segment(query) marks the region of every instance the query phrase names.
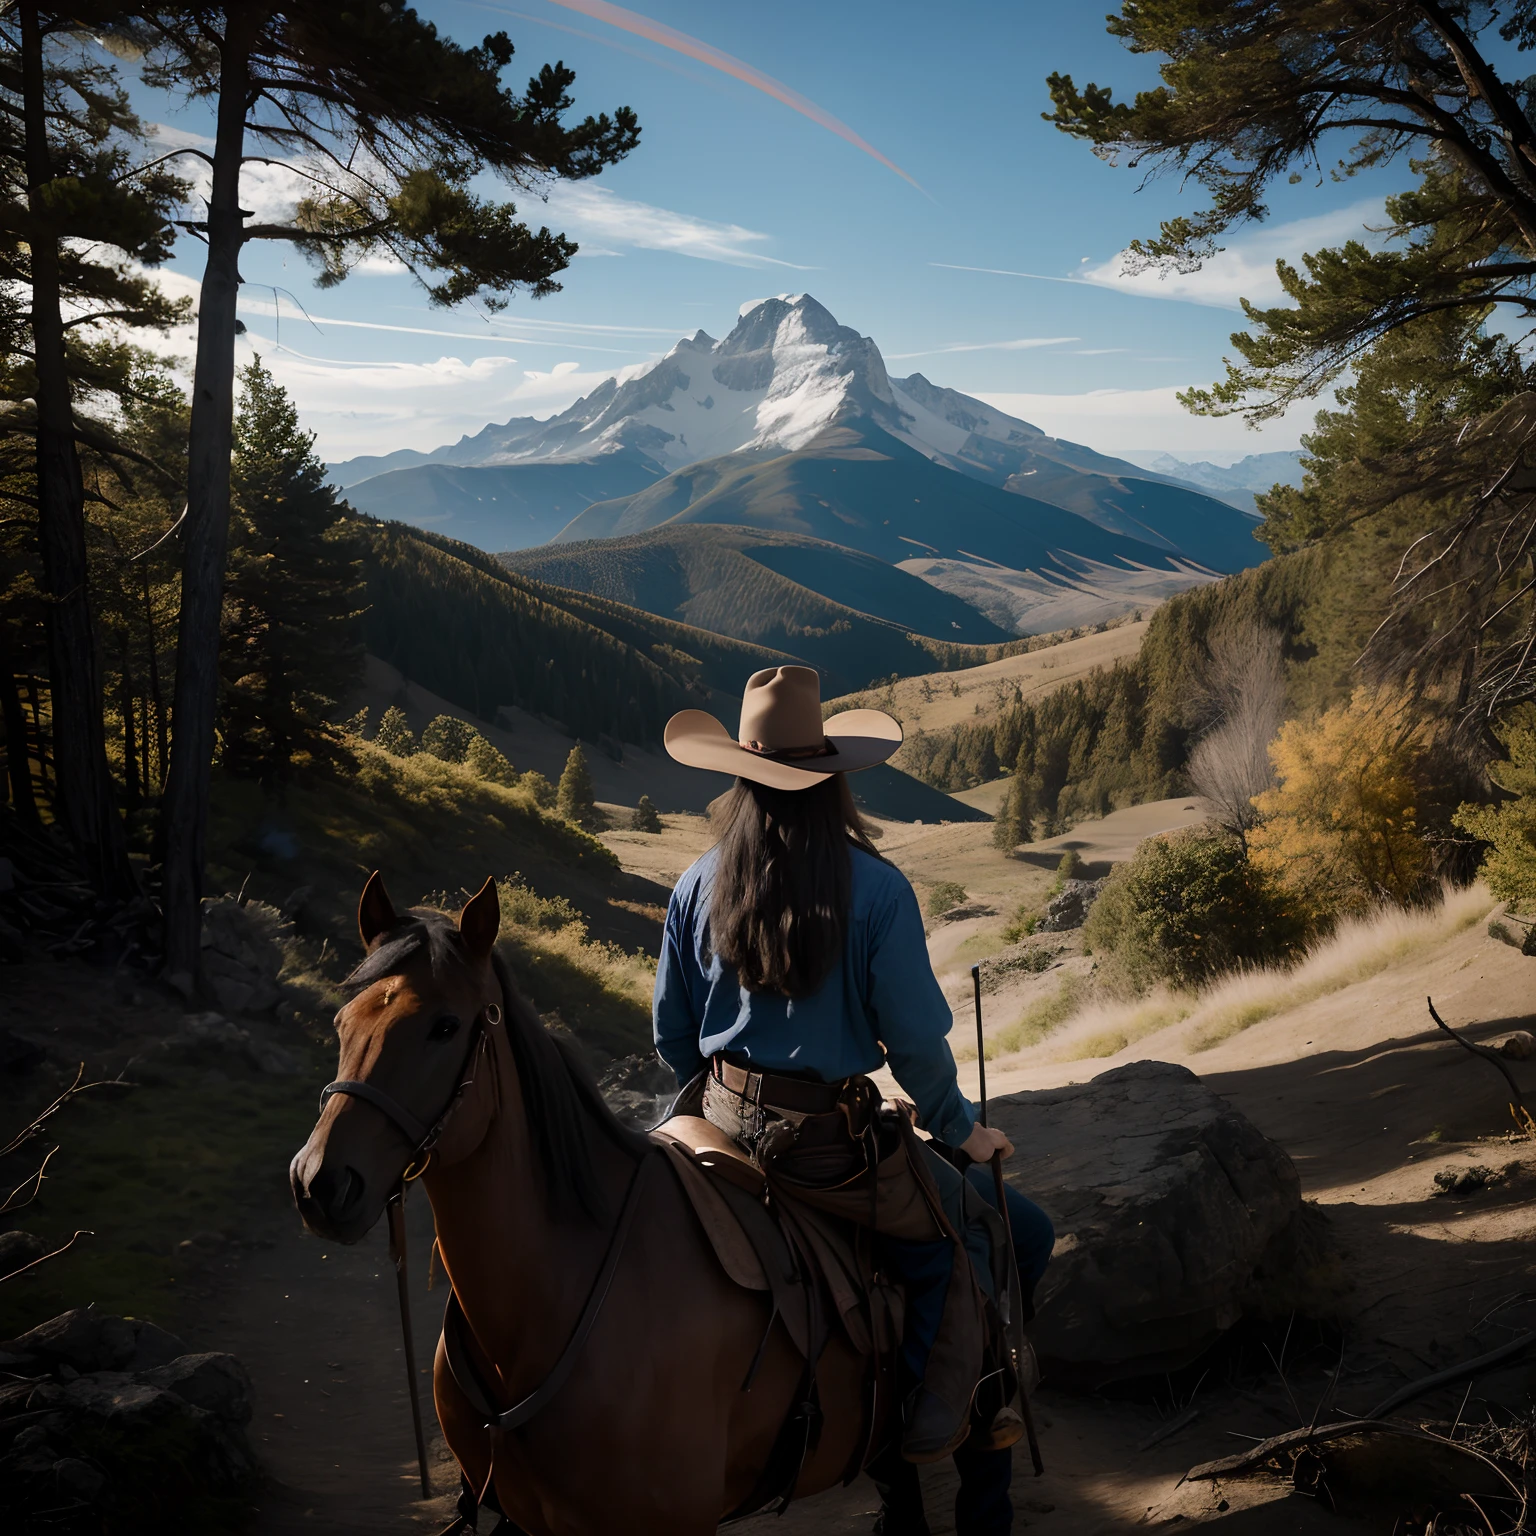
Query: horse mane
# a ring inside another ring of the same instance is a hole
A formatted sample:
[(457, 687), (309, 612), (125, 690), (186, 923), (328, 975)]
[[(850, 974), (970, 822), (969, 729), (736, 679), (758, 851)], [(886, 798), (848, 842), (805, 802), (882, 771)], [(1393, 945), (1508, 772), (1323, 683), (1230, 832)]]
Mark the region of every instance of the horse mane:
[[(621, 1124), (603, 1098), (575, 1045), (550, 1031), (518, 987), (503, 956), (494, 950), (490, 962), (505, 999), (504, 1025), (518, 1076), (530, 1132), (544, 1169), (546, 1193), (552, 1215), (581, 1214), (596, 1222), (608, 1214), (606, 1198), (598, 1179), (587, 1131), (592, 1123), (612, 1143), (633, 1158), (650, 1151), (649, 1138)], [(342, 984), (353, 995), (384, 977), (402, 974), (411, 957), (425, 947), (434, 976), (453, 969), (467, 969), (469, 963), (455, 921), (439, 911), (412, 908)]]

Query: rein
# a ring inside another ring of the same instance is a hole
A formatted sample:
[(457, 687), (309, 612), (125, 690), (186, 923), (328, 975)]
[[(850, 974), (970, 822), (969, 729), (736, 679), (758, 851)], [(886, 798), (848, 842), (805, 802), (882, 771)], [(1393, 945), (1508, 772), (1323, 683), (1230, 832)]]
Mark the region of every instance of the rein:
[(343, 1094), (373, 1106), (401, 1131), (412, 1148), (399, 1183), (386, 1202), (390, 1256), (396, 1272), (396, 1281), (422, 1499), (432, 1497), (410, 1314), (404, 1200), (407, 1185), (423, 1174), (448, 1120), (474, 1079), (475, 1062), (486, 1042), (485, 1029), (500, 1026), (504, 1014), (498, 1004), (488, 1004), (476, 1016), (459, 1075), (461, 1079), (433, 1124), (426, 1125), (389, 1093), (364, 1080), (335, 1080), (321, 1090), (320, 1107), (322, 1113), (330, 1097)]
[[(499, 1436), (528, 1422), (554, 1399), (569, 1377), (595, 1325), (614, 1281), (640, 1201), (640, 1194), (654, 1157), (642, 1154), (628, 1184), (606, 1251), (576, 1324), (560, 1356), (542, 1383), (509, 1409), (498, 1409), (494, 1392), (474, 1362), (464, 1339), (467, 1321), (456, 1292), (451, 1286), (442, 1331), (447, 1362), (453, 1379), (492, 1435), (492, 1452), (485, 1486), (476, 1493), (466, 1478), (457, 1518), (440, 1536), (473, 1528), (475, 1510), (494, 1497), (495, 1447)], [(431, 1496), (409, 1305), (404, 1210), (405, 1187), (423, 1174), (447, 1122), (466, 1091), (473, 1085), (476, 1060), (487, 1042), (486, 1029), (500, 1026), (504, 1014), (498, 1005), (488, 1004), (476, 1017), (457, 1086), (433, 1124), (427, 1125), (385, 1090), (363, 1080), (335, 1080), (321, 1091), (320, 1108), (335, 1094), (356, 1098), (378, 1110), (400, 1131), (412, 1148), (407, 1165), (387, 1204), (391, 1260), (395, 1266), (409, 1390), (423, 1500)]]

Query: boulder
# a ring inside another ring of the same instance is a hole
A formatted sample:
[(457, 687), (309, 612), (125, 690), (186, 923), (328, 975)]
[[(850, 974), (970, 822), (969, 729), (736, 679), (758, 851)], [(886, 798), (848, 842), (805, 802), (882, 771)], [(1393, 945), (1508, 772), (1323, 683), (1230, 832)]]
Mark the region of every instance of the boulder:
[(291, 934), (291, 924), (280, 910), (263, 903), (226, 896), (204, 900), (202, 911), (202, 964), (205, 979), (222, 1009), (235, 1013), (260, 1013), (272, 1010), (283, 997), (278, 979), (284, 958), (283, 941)]
[(1018, 1093), (994, 1101), (991, 1123), (1007, 1132), (1017, 1151), (1005, 1167), (1008, 1180), (1044, 1208), (1057, 1228), (1052, 1262), (1038, 1290), (1031, 1336), (1050, 1380), (1086, 1386), (1180, 1368), (1200, 1356), (1268, 1292), (1304, 1291), (1292, 1269), (1315, 1262), (1317, 1244), (1296, 1241), (1303, 1207), (1298, 1176), (1287, 1153), (1183, 1066), (1147, 1061), (1114, 1068), (1083, 1084)]
[(1092, 880), (1068, 879), (1063, 884), (1059, 893), (1050, 900), (1034, 931), (1038, 933), (1066, 931), (1083, 926), (1088, 911), (1106, 884), (1104, 879)]
[(235, 1500), (249, 1487), (258, 1470), (244, 1430), (251, 1417), (250, 1381), (240, 1361), (224, 1353), (187, 1354), (179, 1339), (152, 1324), (76, 1309), (0, 1346), (0, 1531), (44, 1529), (65, 1536), (94, 1536), (109, 1531), (222, 1529)]

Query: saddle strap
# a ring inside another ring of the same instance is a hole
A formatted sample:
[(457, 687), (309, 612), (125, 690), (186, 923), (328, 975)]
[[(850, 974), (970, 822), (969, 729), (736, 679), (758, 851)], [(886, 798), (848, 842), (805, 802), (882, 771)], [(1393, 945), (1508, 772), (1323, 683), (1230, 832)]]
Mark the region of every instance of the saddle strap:
[(525, 1425), (553, 1400), (568, 1379), (599, 1316), (614, 1279), (639, 1203), (640, 1190), (656, 1156), (649, 1153), (643, 1155), (630, 1181), (618, 1221), (609, 1240), (608, 1248), (574, 1329), (562, 1353), (542, 1385), (506, 1410), (496, 1408), (494, 1392), (473, 1361), (464, 1336), (467, 1323), (456, 1292), (451, 1290), (442, 1327), (446, 1360), (456, 1384), (489, 1428), (505, 1432)]

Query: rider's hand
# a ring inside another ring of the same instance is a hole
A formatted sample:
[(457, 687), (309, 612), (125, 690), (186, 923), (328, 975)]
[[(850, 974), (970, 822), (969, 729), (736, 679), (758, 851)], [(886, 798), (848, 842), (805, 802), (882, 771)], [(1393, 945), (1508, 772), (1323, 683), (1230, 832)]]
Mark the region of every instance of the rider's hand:
[(999, 1130), (984, 1126), (978, 1122), (960, 1148), (974, 1163), (988, 1163), (995, 1152), (1000, 1151), (1005, 1159), (1012, 1155), (1014, 1148), (1007, 1136)]

